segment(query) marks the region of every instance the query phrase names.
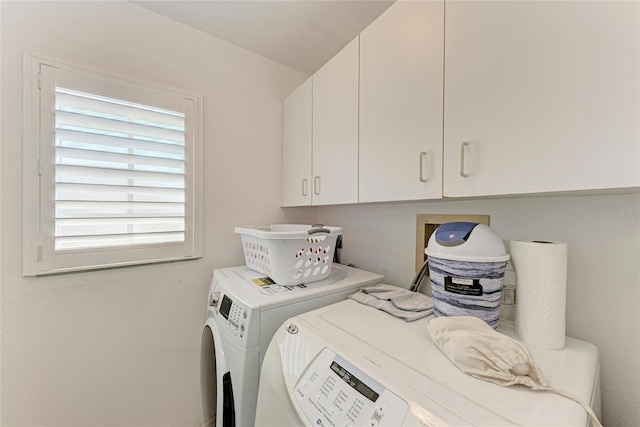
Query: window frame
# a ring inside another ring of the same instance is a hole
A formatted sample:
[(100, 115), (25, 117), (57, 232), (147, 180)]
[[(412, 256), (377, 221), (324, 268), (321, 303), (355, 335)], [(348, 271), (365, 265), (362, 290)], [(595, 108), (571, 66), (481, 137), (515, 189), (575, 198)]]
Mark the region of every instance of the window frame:
[[(200, 258), (203, 251), (202, 231), (203, 227), (203, 96), (113, 74), (24, 51), (23, 58), (24, 73), (23, 138), (23, 275), (32, 276)], [(40, 124), (52, 119), (43, 115), (51, 114), (55, 117), (55, 112), (43, 108), (56, 101), (46, 89), (57, 85), (50, 78), (70, 80), (76, 90), (82, 88), (91, 92), (99, 86), (103, 95), (117, 98), (124, 95), (129, 99), (145, 105), (145, 100), (153, 99), (153, 106), (172, 108), (181, 107), (185, 117), (185, 242), (56, 251), (54, 247), (54, 217), (55, 201), (48, 190), (53, 188), (55, 178), (54, 168), (55, 129)]]

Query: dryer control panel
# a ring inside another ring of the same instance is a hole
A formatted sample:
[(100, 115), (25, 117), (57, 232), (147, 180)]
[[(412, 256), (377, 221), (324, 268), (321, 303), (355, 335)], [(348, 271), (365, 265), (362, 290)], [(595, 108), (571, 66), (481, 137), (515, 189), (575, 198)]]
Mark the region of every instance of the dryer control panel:
[(356, 425), (373, 426), (397, 426), (402, 424), (407, 414), (408, 404), (403, 400), (343, 358), (328, 348), (324, 348), (310, 365), (295, 387), (295, 397), (305, 416), (313, 425), (322, 426), (352, 426)]

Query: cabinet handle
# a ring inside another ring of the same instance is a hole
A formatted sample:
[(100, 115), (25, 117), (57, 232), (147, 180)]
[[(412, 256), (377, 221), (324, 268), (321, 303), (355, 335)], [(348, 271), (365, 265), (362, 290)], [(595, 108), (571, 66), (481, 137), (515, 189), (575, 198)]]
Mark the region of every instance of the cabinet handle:
[(320, 176), (315, 176), (314, 179), (314, 194), (319, 195), (320, 193)]
[(460, 175), (465, 178), (469, 176), (470, 175), (465, 172), (465, 149), (469, 144), (469, 142), (465, 141), (461, 143), (461, 150), (460, 171)]
[(425, 178), (423, 174), (424, 168), (424, 160), (429, 152), (421, 152), (419, 156), (419, 178), (420, 182), (426, 183), (428, 180), (428, 178)]
[(306, 197), (308, 194), (308, 188), (307, 183), (308, 185), (308, 181), (306, 178), (302, 180), (302, 196)]

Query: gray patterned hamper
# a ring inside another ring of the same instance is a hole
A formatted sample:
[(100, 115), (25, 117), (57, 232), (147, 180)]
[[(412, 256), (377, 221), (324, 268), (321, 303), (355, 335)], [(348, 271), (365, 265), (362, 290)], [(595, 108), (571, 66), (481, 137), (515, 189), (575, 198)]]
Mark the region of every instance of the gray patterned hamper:
[(428, 260), (435, 316), (474, 316), (483, 320), (493, 328), (497, 328), (501, 305), (504, 271), (509, 258), (501, 238), (487, 225), (465, 222), (453, 222), (440, 225), (432, 235), (425, 250)]

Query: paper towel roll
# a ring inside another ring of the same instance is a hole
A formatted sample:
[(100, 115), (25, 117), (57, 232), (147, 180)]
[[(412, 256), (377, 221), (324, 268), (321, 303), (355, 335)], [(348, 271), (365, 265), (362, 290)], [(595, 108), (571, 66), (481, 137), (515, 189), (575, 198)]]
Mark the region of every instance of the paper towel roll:
[(511, 241), (510, 248), (511, 261), (516, 272), (517, 284), (517, 296), (515, 326), (516, 331), (523, 342), (538, 347), (548, 349), (562, 349), (565, 344), (565, 339), (567, 259), (567, 244), (563, 242)]

